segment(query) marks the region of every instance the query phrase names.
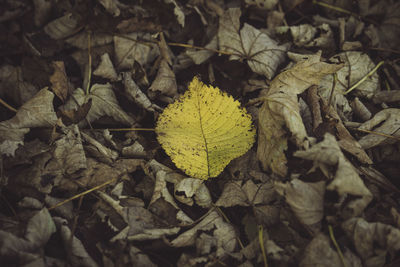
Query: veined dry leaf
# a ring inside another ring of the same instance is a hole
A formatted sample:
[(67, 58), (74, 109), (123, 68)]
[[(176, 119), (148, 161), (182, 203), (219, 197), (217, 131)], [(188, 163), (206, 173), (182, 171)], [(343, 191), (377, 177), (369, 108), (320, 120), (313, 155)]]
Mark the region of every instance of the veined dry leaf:
[(62, 61), (53, 61), (52, 64), (54, 68), (54, 72), (49, 78), (52, 85), (52, 89), (55, 94), (59, 97), (62, 102), (65, 102), (66, 99), (69, 91), (69, 84), (65, 69), (64, 62)]
[(255, 134), (250, 115), (244, 109), (240, 108), (240, 103), (218, 89), (211, 86), (207, 86), (194, 77), (188, 89), (180, 99), (166, 107), (158, 119), (156, 128), (157, 138), (159, 142), (175, 164), (190, 176), (197, 178), (205, 179), (218, 176), (229, 162), (233, 159), (242, 155), (250, 149), (254, 142)]
[(108, 53), (104, 53), (101, 57), (101, 61), (97, 68), (93, 72), (93, 74), (104, 78), (109, 79), (112, 81), (116, 81), (118, 78), (118, 76), (116, 72), (112, 62)]
[(288, 46), (286, 45), (280, 45), (266, 34), (246, 23), (240, 31), (240, 20), (241, 12), (239, 8), (229, 8), (220, 19), (219, 24), (218, 36), (220, 49), (234, 54), (229, 59), (234, 60), (246, 59), (249, 66), (256, 74), (265, 75), (269, 80), (273, 77), (278, 66), (284, 60)]
[(108, 83), (106, 84), (95, 84), (91, 87), (90, 92), (87, 96), (83, 89), (79, 88), (75, 90), (72, 95), (74, 97), (68, 101), (63, 107), (64, 110), (77, 109), (89, 100), (92, 99), (92, 105), (86, 117), (89, 122), (91, 122), (103, 116), (109, 116), (113, 118), (117, 121), (121, 122), (128, 125), (132, 125), (134, 122), (133, 118), (132, 118), (122, 110), (118, 103), (115, 95), (112, 89), (112, 85)]
[[(264, 102), (259, 112), (259, 130), (257, 156), (261, 163), (264, 170), (269, 170), (281, 176), (285, 176), (287, 171), (286, 162), (286, 157), (284, 152), (287, 148), (287, 138), (291, 135), (298, 147), (307, 146), (308, 138), (300, 113), (297, 96), (312, 85), (318, 84), (322, 77), (328, 74), (333, 73), (343, 66), (320, 62), (320, 54), (316, 54), (311, 56), (306, 60), (300, 62), (290, 69), (278, 75), (272, 82)], [(286, 128), (291, 132), (287, 132)]]
[[(400, 109), (390, 108), (389, 109), (385, 109), (379, 112), (371, 119), (363, 123), (359, 128), (363, 130), (373, 130), (376, 126), (375, 132), (396, 137), (400, 136), (398, 132), (400, 128), (399, 122), (400, 120)], [(388, 144), (392, 144), (397, 142), (397, 140), (380, 135), (371, 133), (363, 137), (359, 141), (360, 145), (365, 149), (368, 149), (380, 145)]]

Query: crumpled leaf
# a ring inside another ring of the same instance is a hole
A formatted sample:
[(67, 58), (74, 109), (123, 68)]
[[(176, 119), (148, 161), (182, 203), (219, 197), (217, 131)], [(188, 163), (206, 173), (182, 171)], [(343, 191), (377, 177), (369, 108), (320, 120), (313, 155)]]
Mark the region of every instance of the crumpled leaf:
[(267, 204), (275, 199), (275, 191), (273, 187), (272, 183), (255, 184), (252, 180), (249, 180), (242, 185), (241, 181), (236, 181), (229, 182), (225, 184), (224, 189), (220, 197), (216, 203), (216, 206), (228, 207), (232, 207), (237, 205), (242, 206), (249, 206), (261, 204)]
[[(326, 133), (323, 141), (314, 145), (309, 149), (305, 151), (295, 151), (294, 156), (309, 160), (313, 160), (314, 167), (312, 168), (319, 167), (324, 174), (328, 177), (334, 176), (333, 180), (327, 187), (328, 190), (336, 190), (340, 196), (341, 195), (349, 194), (362, 197), (353, 201), (348, 204), (348, 212), (357, 215), (359, 215), (372, 199), (372, 195), (368, 188), (366, 187), (356, 171), (349, 161), (345, 157), (341, 151), (339, 146), (332, 134)], [(336, 174), (330, 174), (327, 166), (337, 166)]]
[(139, 87), (131, 77), (131, 73), (127, 72), (123, 74), (123, 81), (125, 88), (126, 91), (129, 97), (136, 103), (145, 109), (151, 112), (155, 112), (155, 109), (160, 110), (162, 109), (157, 106), (158, 105), (153, 104), (147, 96), (143, 93)]
[[(384, 109), (376, 114), (373, 118), (363, 123), (359, 128), (361, 130), (366, 130), (373, 131), (379, 133), (396, 137), (400, 137), (399, 128), (400, 130), (400, 109), (388, 108), (389, 109)], [(376, 134), (370, 133), (359, 140), (360, 145), (365, 149), (368, 149), (376, 146), (388, 144), (393, 144), (399, 141), (398, 140), (384, 136)]]
[(108, 53), (104, 53), (101, 57), (101, 61), (97, 68), (93, 71), (93, 74), (104, 78), (109, 79), (112, 81), (116, 81), (118, 78), (118, 76), (112, 62)]
[(13, 100), (16, 104), (21, 105), (31, 99), (39, 90), (33, 85), (25, 81), (24, 82), (23, 73), (21, 67), (15, 67), (11, 65), (5, 64), (0, 67), (0, 96), (5, 96)]
[(53, 106), (53, 102), (54, 94), (45, 88), (38, 92), (35, 96), (25, 103), (18, 111), (14, 117), (9, 120), (0, 122), (0, 153), (3, 154), (14, 155), (15, 151), (19, 144), (23, 144), (24, 135), (29, 132), (29, 128), (38, 127), (52, 127), (56, 124), (57, 118)]
[(200, 206), (206, 208), (210, 207), (212, 203), (211, 195), (208, 189), (204, 184), (202, 180), (194, 178), (187, 177), (161, 164), (154, 160), (150, 160), (147, 165), (152, 171), (154, 177), (156, 178), (160, 172), (164, 175), (165, 173), (165, 179), (166, 181), (174, 184), (174, 195), (177, 200), (182, 203), (191, 206), (195, 203)]
[(124, 218), (128, 225), (127, 238), (130, 240), (150, 240), (157, 239), (163, 236), (168, 235), (173, 235), (179, 232), (180, 227), (171, 227), (162, 222), (148, 210), (142, 207), (124, 207)]
[(276, 182), (275, 187), (277, 191), (280, 195), (284, 196), (286, 201), (300, 221), (305, 225), (316, 231), (319, 230), (320, 226), (315, 224), (319, 224), (323, 217), (323, 210), (325, 187), (325, 182), (323, 181), (314, 183), (310, 183), (304, 182), (298, 179), (294, 179), (287, 183)]
[(11, 233), (6, 231), (0, 230), (0, 256), (2, 259), (15, 264), (17, 262), (21, 264), (27, 264), (41, 257), (44, 250), (44, 247), (52, 235), (56, 231), (56, 227), (46, 207), (36, 213), (32, 218), (30, 218), (27, 224), (24, 238), (18, 237)]
[(281, 34), (286, 33), (284, 32), (290, 31), (293, 39), (294, 44), (299, 47), (317, 47), (331, 49), (335, 47), (335, 42), (333, 38), (333, 33), (329, 25), (324, 23), (316, 27), (309, 24), (305, 24), (290, 26), (282, 26), (277, 28), (277, 31)]
[(252, 70), (257, 74), (264, 75), (269, 79), (273, 77), (279, 64), (281, 64), (285, 58), (288, 47), (287, 45), (280, 45), (266, 34), (246, 23), (241, 30), (239, 21), (241, 14), (240, 8), (229, 8), (220, 19), (219, 24), (218, 37), (220, 50), (232, 53), (229, 60), (236, 60), (245, 59)]
[(287, 148), (287, 140), (290, 134), (293, 140), (298, 147), (307, 147), (309, 140), (300, 113), (297, 95), (301, 93), (314, 84), (318, 84), (322, 77), (328, 74), (333, 73), (342, 67), (337, 65), (320, 62), (320, 54), (316, 54), (311, 56), (307, 59), (300, 62), (290, 69), (278, 75), (272, 82), (263, 104), (259, 111), (258, 123), (259, 127), (258, 138), (257, 158), (261, 163), (263, 170), (269, 170), (281, 176), (285, 176), (287, 171), (286, 158), (284, 152)]
[(86, 161), (85, 151), (83, 150), (82, 141), (79, 129), (77, 125), (73, 125), (62, 130), (66, 133), (59, 139), (54, 142), (55, 146), (53, 153), (53, 159), (57, 161), (60, 168), (63, 174), (69, 175), (81, 169), (87, 168)]
[(117, 0), (98, 0), (98, 1), (106, 10), (109, 13), (115, 17), (117, 17), (119, 16), (121, 11), (120, 12), (119, 6), (121, 6), (121, 3)]
[[(357, 51), (350, 51), (338, 54), (330, 58), (330, 62), (337, 63), (345, 62), (343, 68), (337, 71), (337, 79), (333, 93), (333, 96), (342, 95), (353, 85), (366, 76), (375, 66), (375, 64), (368, 55)], [(380, 89), (378, 72), (376, 72), (356, 88), (352, 91), (355, 95), (366, 98), (371, 98)], [(333, 77), (332, 75), (327, 75), (321, 81), (318, 90), (321, 96), (328, 100), (332, 91)]]
[(117, 69), (129, 69), (133, 67), (135, 61), (137, 61), (140, 65), (144, 65), (153, 59), (155, 55), (151, 50), (156, 49), (155, 45), (144, 44), (133, 40), (137, 40), (140, 38), (147, 39), (151, 39), (150, 34), (131, 33), (126, 35), (126, 38), (118, 36), (114, 36), (114, 48), (116, 60), (116, 64)]
[[(209, 59), (215, 52), (208, 50), (205, 49), (201, 50), (193, 49), (189, 49), (185, 51), (186, 55), (190, 57), (196, 65), (202, 64), (203, 63)], [(216, 34), (206, 46), (205, 44), (205, 48), (210, 49), (217, 50), (218, 48), (218, 39)]]
[(173, 71), (171, 69), (166, 60), (162, 60), (156, 77), (152, 84), (148, 90), (148, 94), (151, 99), (155, 99), (157, 95), (161, 93), (161, 94), (174, 97), (177, 93), (177, 87), (175, 75)]
[(53, 61), (52, 64), (54, 68), (54, 72), (53, 75), (51, 75), (49, 79), (52, 84), (52, 89), (54, 93), (58, 96), (61, 101), (65, 102), (66, 99), (69, 92), (69, 85), (68, 78), (66, 74), (64, 63), (63, 61)]
[(174, 6), (174, 13), (179, 24), (183, 27), (185, 26), (185, 15), (184, 13), (175, 0), (164, 0), (165, 3), (169, 4), (173, 4)]
[(166, 107), (158, 119), (156, 129), (157, 139), (166, 152), (180, 169), (184, 170), (188, 175), (196, 178), (205, 179), (218, 176), (231, 160), (242, 155), (248, 151), (254, 142), (255, 134), (250, 115), (242, 108), (240, 108), (240, 103), (218, 89), (211, 86), (207, 86), (200, 82), (197, 77), (194, 77), (188, 89), (180, 99)]
[(61, 239), (65, 248), (69, 250), (68, 257), (68, 261), (71, 265), (76, 266), (93, 267), (97, 267), (97, 264), (91, 257), (87, 252), (81, 241), (74, 235), (68, 226), (68, 221), (59, 217), (55, 217), (54, 220), (58, 230), (60, 233)]
[[(331, 245), (331, 240), (327, 236), (322, 233), (317, 234), (307, 246), (304, 251), (302, 259), (299, 265), (300, 267), (315, 266), (324, 266), (329, 267), (344, 266), (339, 255), (335, 249)], [(344, 262), (345, 266), (355, 266), (360, 267), (362, 266), (359, 259), (346, 250), (347, 253), (344, 253)]]
[(54, 20), (49, 23), (44, 27), (44, 31), (52, 38), (56, 40), (64, 39), (65, 38), (71, 36), (71, 35), (76, 33), (78, 28), (80, 27), (78, 17), (72, 13), (69, 13), (65, 15)]
[[(125, 124), (130, 125), (134, 125), (134, 120), (126, 113), (121, 108), (118, 103), (111, 84), (107, 83), (108, 84), (95, 84), (91, 87), (90, 92), (87, 96), (83, 89), (79, 88), (74, 91), (71, 97), (63, 107), (64, 110), (76, 109), (80, 106), (92, 99), (92, 104), (91, 108), (88, 113), (86, 118), (90, 123), (104, 116), (109, 116), (118, 121)], [(84, 124), (84, 121), (80, 122)]]
[(200, 232), (212, 233), (212, 236), (207, 236), (215, 241), (209, 245), (216, 249), (216, 256), (219, 257), (226, 255), (226, 253), (233, 252), (235, 248), (237, 243), (235, 230), (230, 224), (226, 223), (223, 219), (216, 211), (212, 211), (205, 217), (194, 227), (179, 235), (178, 237), (171, 241), (171, 245), (175, 247), (185, 247), (195, 245), (199, 250), (204, 249), (204, 242), (197, 243), (196, 241), (202, 233)]
[[(342, 223), (342, 227), (348, 237), (352, 240), (356, 250), (364, 262), (364, 266), (384, 266), (386, 262), (387, 252), (390, 252), (393, 256), (400, 251), (400, 230), (390, 225), (388, 225), (378, 222), (370, 223), (361, 218), (352, 218)], [(369, 265), (368, 262), (376, 264), (374, 265)]]

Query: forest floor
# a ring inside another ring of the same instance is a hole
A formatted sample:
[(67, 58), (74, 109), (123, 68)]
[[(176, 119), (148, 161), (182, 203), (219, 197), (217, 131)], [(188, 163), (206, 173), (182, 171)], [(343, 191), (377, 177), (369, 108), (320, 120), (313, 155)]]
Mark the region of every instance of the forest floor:
[(0, 153), (0, 261), (2, 266), (320, 266), (400, 266), (400, 3), (394, 0), (322, 1), (286, 0), (150, 0), (146, 1), (104, 0), (15, 1), (3, 0), (0, 9)]

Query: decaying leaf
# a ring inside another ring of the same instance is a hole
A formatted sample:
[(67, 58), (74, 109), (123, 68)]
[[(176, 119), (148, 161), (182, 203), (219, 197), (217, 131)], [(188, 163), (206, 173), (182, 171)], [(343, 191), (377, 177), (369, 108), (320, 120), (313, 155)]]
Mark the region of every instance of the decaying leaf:
[[(314, 145), (309, 149), (305, 151), (295, 151), (294, 156), (314, 161), (314, 168), (319, 167), (323, 173), (329, 177), (334, 177), (333, 181), (328, 184), (327, 189), (337, 191), (339, 195), (351, 194), (352, 195), (362, 197), (349, 203), (347, 207), (350, 214), (359, 215), (369, 203), (372, 199), (372, 195), (352, 165), (345, 157), (341, 151), (339, 146), (332, 134), (326, 133), (323, 141)], [(328, 169), (328, 166), (337, 166), (336, 174), (331, 174)]]
[(138, 41), (137, 42), (138, 38), (151, 39), (149, 34), (145, 34), (131, 33), (124, 37), (114, 36), (114, 47), (116, 59), (116, 67), (119, 69), (125, 69), (132, 68), (135, 61), (142, 65), (146, 64), (153, 56), (149, 54), (155, 46), (148, 44), (144, 44)]
[(68, 37), (77, 32), (80, 26), (79, 25), (79, 20), (77, 16), (71, 13), (69, 13), (65, 15), (54, 20), (49, 23), (44, 27), (44, 31), (52, 38), (58, 40)]
[(287, 148), (287, 140), (290, 135), (292, 139), (298, 147), (308, 147), (308, 137), (300, 113), (297, 96), (312, 85), (318, 84), (321, 78), (340, 69), (342, 65), (329, 64), (320, 61), (320, 54), (316, 54), (311, 56), (307, 59), (300, 62), (290, 69), (278, 75), (272, 82), (263, 104), (259, 112), (258, 124), (259, 126), (257, 156), (264, 170), (269, 170), (281, 176), (285, 176), (287, 171), (286, 158), (284, 152)]
[(80, 106), (82, 106), (85, 102), (86, 104), (90, 98), (92, 101), (92, 105), (86, 117), (89, 122), (92, 122), (104, 116), (109, 116), (120, 122), (125, 124), (130, 125), (134, 124), (134, 120), (126, 113), (121, 108), (118, 103), (111, 84), (107, 83), (108, 84), (95, 84), (91, 87), (90, 92), (87, 96), (83, 89), (79, 88), (74, 91), (71, 98), (67, 102), (63, 107), (63, 109), (68, 110), (76, 109)]
[[(334, 63), (344, 63), (344, 67), (337, 72), (337, 78), (336, 85), (333, 92), (334, 96), (338, 94), (342, 95), (353, 85), (363, 78), (376, 66), (368, 55), (357, 51), (350, 51), (348, 52), (344, 52), (331, 57), (330, 61)], [(376, 72), (371, 76), (369, 77), (354, 90), (354, 94), (362, 97), (371, 98), (379, 89), (379, 77)], [(324, 77), (320, 83), (319, 90), (320, 95), (327, 99), (329, 99), (332, 90), (333, 76), (329, 75)]]
[(230, 60), (234, 60), (245, 59), (252, 70), (257, 74), (264, 75), (269, 79), (273, 77), (278, 66), (283, 62), (288, 46), (286, 45), (280, 45), (266, 34), (246, 23), (244, 25), (242, 29), (240, 29), (240, 20), (241, 12), (240, 8), (229, 8), (220, 19), (219, 24), (218, 36), (220, 50), (234, 54), (230, 56)]
[(152, 84), (148, 90), (149, 97), (152, 99), (156, 98), (157, 95), (161, 93), (161, 94), (174, 97), (177, 93), (177, 86), (174, 72), (173, 72), (169, 66), (167, 61), (166, 60), (162, 60), (156, 77)]
[(218, 89), (211, 86), (206, 86), (195, 77), (189, 85), (189, 88), (180, 99), (166, 107), (158, 119), (156, 129), (157, 139), (171, 159), (179, 168), (183, 170), (190, 176), (197, 178), (205, 179), (218, 176), (231, 160), (244, 154), (254, 144), (255, 133), (250, 116), (244, 109), (240, 108), (240, 103)]
[(355, 266), (360, 267), (362, 266), (360, 260), (347, 249), (344, 255), (344, 264), (342, 261), (337, 251), (331, 246), (331, 242), (329, 238), (322, 233), (320, 233), (314, 237), (305, 249), (304, 254), (299, 266), (303, 267), (312, 266), (323, 266), (330, 267), (343, 266)]
[(50, 76), (50, 81), (52, 84), (52, 89), (55, 94), (56, 94), (61, 101), (65, 102), (67, 98), (67, 96), (69, 92), (69, 84), (65, 69), (64, 62), (62, 61), (55, 61), (53, 62), (54, 72), (52, 76)]
[(275, 199), (276, 194), (272, 183), (255, 184), (252, 180), (248, 180), (247, 182), (242, 185), (242, 181), (235, 181), (225, 184), (222, 194), (216, 203), (217, 206), (228, 207), (232, 207), (237, 205), (242, 206), (247, 206), (263, 204), (267, 204)]
[[(399, 131), (400, 127), (400, 109), (390, 108), (383, 110), (379, 112), (371, 119), (363, 123), (358, 129), (365, 130), (372, 130), (378, 134), (371, 133), (363, 137), (359, 141), (360, 145), (365, 149), (368, 149), (380, 145), (388, 144), (392, 144), (398, 142), (398, 140), (384, 136), (385, 135), (392, 136), (396, 137), (400, 137)], [(380, 133), (384, 135), (378, 135)]]
[(384, 266), (386, 262), (387, 253), (394, 255), (400, 251), (400, 230), (390, 225), (388, 225), (378, 222), (370, 223), (361, 218), (351, 218), (343, 223), (342, 227), (348, 237), (352, 240), (356, 250), (364, 262), (364, 266)]
[(109, 79), (112, 81), (116, 81), (118, 78), (118, 76), (112, 62), (108, 53), (104, 53), (101, 57), (101, 61), (99, 65), (93, 72), (93, 74), (104, 78)]
[(304, 182), (298, 179), (294, 179), (288, 183), (275, 182), (275, 187), (277, 191), (280, 195), (284, 196), (286, 201), (289, 205), (295, 214), (303, 224), (309, 227), (316, 232), (319, 230), (320, 226), (316, 225), (322, 220), (323, 216), (323, 208), (325, 188), (325, 182), (309, 183)]
[(45, 88), (38, 92), (35, 96), (25, 103), (18, 111), (14, 117), (9, 120), (0, 122), (0, 153), (3, 154), (13, 155), (19, 144), (23, 144), (24, 135), (29, 132), (29, 128), (36, 127), (52, 127), (56, 124), (57, 118), (53, 106), (53, 102), (54, 94)]
[(217, 249), (215, 253), (217, 257), (222, 257), (227, 253), (231, 252), (235, 249), (237, 241), (236, 238), (236, 234), (233, 227), (229, 224), (225, 222), (221, 216), (215, 211), (212, 211), (205, 217), (195, 226), (187, 231), (179, 235), (178, 237), (171, 241), (171, 245), (175, 247), (183, 247), (195, 245), (199, 249), (204, 249), (204, 242), (196, 242), (200, 235), (201, 237), (201, 232), (212, 232), (214, 236), (209, 236), (210, 240), (211, 239), (215, 241), (210, 244), (210, 249), (212, 248)]

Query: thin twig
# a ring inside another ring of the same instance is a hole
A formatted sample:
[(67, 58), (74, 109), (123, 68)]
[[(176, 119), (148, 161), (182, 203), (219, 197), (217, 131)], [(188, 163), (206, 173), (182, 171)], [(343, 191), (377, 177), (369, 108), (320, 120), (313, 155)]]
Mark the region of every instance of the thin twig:
[(385, 63), (384, 61), (380, 61), (371, 71), (355, 84), (348, 89), (344, 94), (345, 95), (349, 93), (355, 89), (361, 84), (368, 78), (374, 74), (378, 69), (379, 67)]

